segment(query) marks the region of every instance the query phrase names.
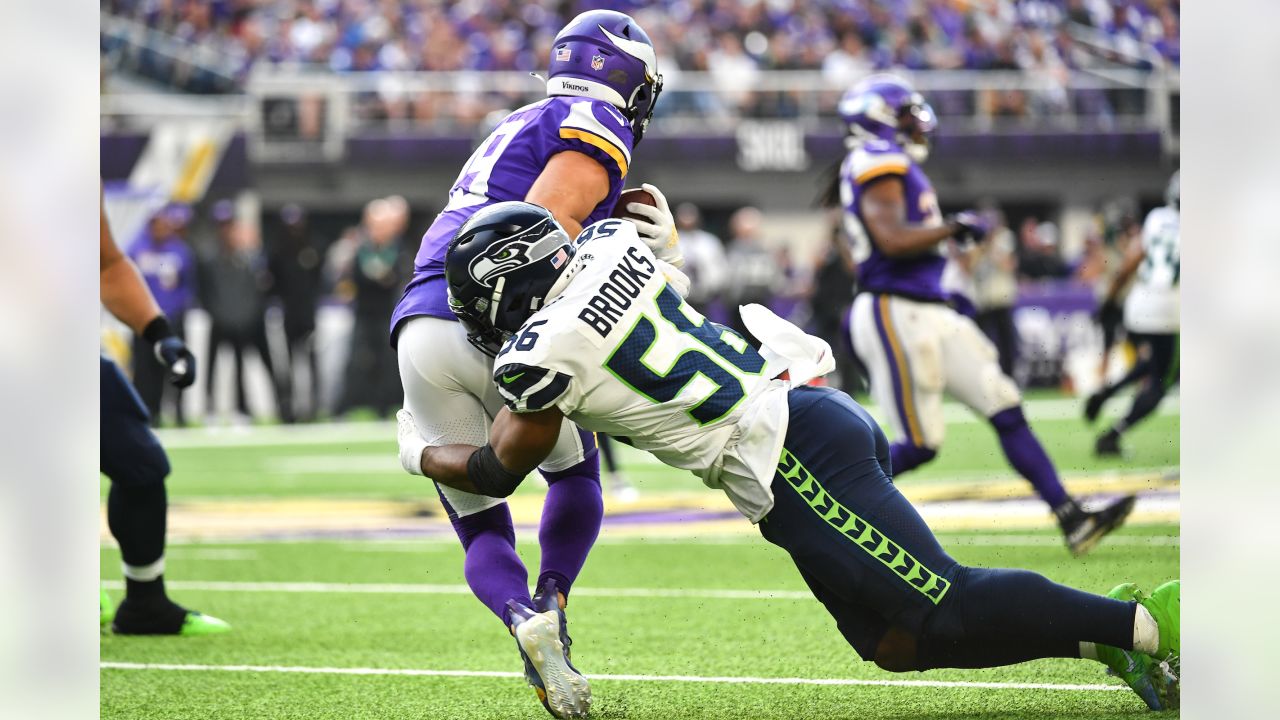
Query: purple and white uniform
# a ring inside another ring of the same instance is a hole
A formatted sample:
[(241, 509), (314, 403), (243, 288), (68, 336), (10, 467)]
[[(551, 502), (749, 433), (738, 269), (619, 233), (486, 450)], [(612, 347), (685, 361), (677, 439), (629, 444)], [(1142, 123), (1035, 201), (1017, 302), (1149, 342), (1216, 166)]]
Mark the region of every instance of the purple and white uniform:
[[(916, 226), (935, 226), (944, 223), (933, 187), (919, 165), (911, 160), (900, 145), (879, 138), (861, 143), (849, 154), (841, 168), (841, 194), (845, 223), (859, 266), (859, 292), (851, 312), (851, 333), (855, 351), (868, 368), (872, 395), (889, 417), (896, 443), (933, 450), (941, 446), (946, 431), (941, 407), (945, 390), (985, 418), (1020, 404), (1019, 389), (999, 368), (996, 349), (972, 321), (948, 305), (950, 293), (943, 280), (948, 263), (946, 241), (940, 241), (934, 248), (908, 257), (889, 257), (876, 246), (862, 223), (861, 204), (866, 187), (886, 177), (896, 176), (902, 181), (906, 202), (906, 223)], [(895, 460), (895, 467), (911, 463)]]
[(862, 144), (848, 154), (841, 168), (841, 202), (845, 212), (845, 228), (853, 243), (854, 258), (858, 263), (859, 287), (862, 291), (895, 295), (931, 302), (946, 302), (947, 295), (942, 286), (942, 276), (947, 263), (941, 244), (933, 250), (904, 258), (893, 258), (886, 255), (872, 242), (862, 222), (861, 203), (863, 195), (869, 184), (888, 176), (897, 176), (902, 180), (906, 201), (906, 223), (918, 226), (938, 226), (944, 222), (930, 181), (919, 166), (896, 144), (883, 140), (872, 140)]
[(608, 217), (616, 204), (628, 172), (634, 140), (630, 123), (618, 109), (603, 101), (578, 97), (554, 96), (520, 108), (507, 117), (474, 152), (450, 190), (448, 203), (426, 232), (415, 260), (415, 273), (391, 318), (391, 339), (394, 347), (400, 327), (408, 318), (425, 315), (450, 320), (455, 319), (447, 304), (447, 292), (443, 272), (446, 249), (459, 228), (479, 209), (500, 201), (522, 201), (553, 155), (566, 151), (580, 152), (596, 159), (608, 172), (610, 187), (608, 195), (583, 222), (584, 227)]

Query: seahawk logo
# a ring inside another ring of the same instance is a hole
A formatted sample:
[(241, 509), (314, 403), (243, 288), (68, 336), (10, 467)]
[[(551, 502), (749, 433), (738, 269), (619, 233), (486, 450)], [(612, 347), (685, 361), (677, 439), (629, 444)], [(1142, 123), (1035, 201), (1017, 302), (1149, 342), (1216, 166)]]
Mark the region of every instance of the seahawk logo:
[(554, 255), (566, 245), (569, 241), (565, 233), (558, 228), (542, 236), (544, 226), (552, 220), (544, 219), (521, 233), (489, 247), (472, 261), (469, 267), (470, 274), (477, 283), (487, 286), (492, 285), (491, 280)]

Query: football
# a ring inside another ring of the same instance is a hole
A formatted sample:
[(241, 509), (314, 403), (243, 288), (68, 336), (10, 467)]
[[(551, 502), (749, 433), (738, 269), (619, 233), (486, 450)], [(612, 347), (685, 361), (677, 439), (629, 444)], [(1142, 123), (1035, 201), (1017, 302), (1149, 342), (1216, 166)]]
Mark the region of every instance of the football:
[(616, 218), (641, 220), (647, 223), (648, 219), (626, 211), (629, 203), (639, 203), (656, 207), (657, 203), (655, 197), (649, 192), (641, 188), (633, 188), (622, 191), (612, 213), (612, 217)]

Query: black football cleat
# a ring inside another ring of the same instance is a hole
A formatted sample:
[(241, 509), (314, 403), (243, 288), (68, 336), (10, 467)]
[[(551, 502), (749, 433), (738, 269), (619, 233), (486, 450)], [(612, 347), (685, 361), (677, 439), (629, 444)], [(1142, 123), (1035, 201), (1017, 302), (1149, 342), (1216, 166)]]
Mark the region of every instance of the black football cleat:
[(1108, 430), (1107, 432), (1099, 436), (1095, 442), (1095, 455), (1099, 457), (1120, 457), (1124, 454), (1120, 444), (1120, 434), (1112, 430)]
[(1087, 399), (1084, 408), (1084, 416), (1086, 421), (1090, 424), (1094, 423), (1100, 414), (1106, 399), (1101, 392), (1090, 394)]
[(1060, 523), (1067, 545), (1073, 556), (1080, 557), (1092, 550), (1104, 536), (1121, 526), (1132, 511), (1136, 502), (1136, 496), (1130, 495), (1115, 501), (1097, 511), (1085, 511), (1080, 508), (1064, 517)]

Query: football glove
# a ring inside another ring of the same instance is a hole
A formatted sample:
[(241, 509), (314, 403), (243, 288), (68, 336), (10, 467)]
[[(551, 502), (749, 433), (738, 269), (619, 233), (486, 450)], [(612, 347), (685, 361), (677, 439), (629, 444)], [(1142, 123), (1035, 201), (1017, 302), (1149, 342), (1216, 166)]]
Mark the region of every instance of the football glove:
[(165, 367), (170, 383), (179, 388), (186, 388), (194, 383), (196, 375), (196, 359), (182, 339), (175, 335), (164, 315), (160, 315), (149, 323), (143, 333), (143, 339), (152, 343), (154, 355), (159, 363)]
[(679, 247), (677, 229), (667, 201), (659, 189), (651, 184), (645, 183), (641, 187), (655, 197), (656, 206), (651, 206), (641, 203), (628, 203), (626, 210), (630, 213), (647, 218), (648, 222), (630, 217), (626, 218), (635, 225), (641, 238), (654, 253), (657, 258), (676, 268), (683, 267), (684, 259)]
[(949, 222), (956, 227), (953, 236), (962, 247), (968, 247), (981, 242), (985, 240), (990, 231), (990, 225), (978, 214), (971, 211), (965, 211), (951, 216)]

